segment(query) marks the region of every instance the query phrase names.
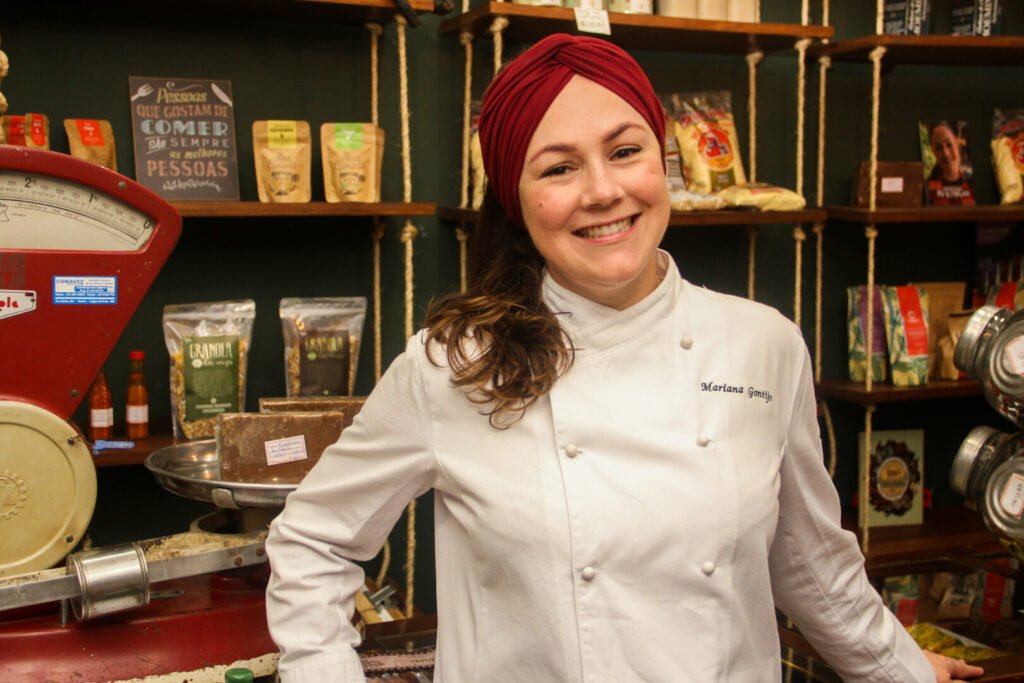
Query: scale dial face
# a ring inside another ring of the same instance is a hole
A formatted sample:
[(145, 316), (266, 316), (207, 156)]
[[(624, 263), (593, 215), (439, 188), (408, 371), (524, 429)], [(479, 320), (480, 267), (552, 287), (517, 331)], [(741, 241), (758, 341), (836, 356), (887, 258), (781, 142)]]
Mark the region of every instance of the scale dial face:
[(116, 198), (92, 188), (48, 175), (14, 170), (0, 170), (0, 243), (5, 248), (17, 250), (134, 251), (142, 249), (153, 234), (154, 220)]

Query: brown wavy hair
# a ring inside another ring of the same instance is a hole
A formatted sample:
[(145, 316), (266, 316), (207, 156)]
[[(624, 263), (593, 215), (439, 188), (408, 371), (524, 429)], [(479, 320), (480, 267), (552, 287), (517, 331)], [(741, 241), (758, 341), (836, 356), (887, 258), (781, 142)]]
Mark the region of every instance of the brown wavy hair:
[(571, 367), (574, 356), (573, 344), (541, 297), (544, 262), (525, 228), (510, 220), (489, 187), (468, 244), (467, 287), (465, 292), (446, 295), (432, 302), (427, 311), (426, 320), (429, 358), (431, 340), (445, 347), (453, 386), (468, 389), (468, 399), (479, 405), (493, 427), (503, 429), (514, 425), (532, 404), (550, 391), (555, 381)]

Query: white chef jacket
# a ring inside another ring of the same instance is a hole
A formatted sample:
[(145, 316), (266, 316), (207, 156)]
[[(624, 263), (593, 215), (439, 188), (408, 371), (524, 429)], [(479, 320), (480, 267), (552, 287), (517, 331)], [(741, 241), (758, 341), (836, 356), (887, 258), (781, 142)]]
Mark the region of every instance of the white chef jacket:
[(364, 574), (352, 561), (374, 558), (410, 499), (434, 488), (438, 629), (436, 682), (510, 681), (526, 683), (655, 682), (778, 682), (782, 665), (774, 609), (778, 604), (846, 680), (878, 682), (935, 681), (928, 662), (867, 581), (855, 537), (839, 527), (839, 499), (823, 465), (809, 357), (798, 329), (770, 307), (693, 286), (682, 279), (664, 251), (658, 255), (666, 275), (656, 291), (626, 311), (613, 310), (574, 294), (545, 277), (543, 296), (577, 346), (574, 365), (513, 427), (497, 431), (450, 381), (444, 350), (436, 347), (428, 360), (423, 334), (414, 337), (386, 373), (352, 426), (323, 455), (272, 525), (267, 545), (273, 571), (266, 598), (271, 634), (281, 650), (282, 681), (364, 681), (353, 647), (360, 641), (349, 621)]

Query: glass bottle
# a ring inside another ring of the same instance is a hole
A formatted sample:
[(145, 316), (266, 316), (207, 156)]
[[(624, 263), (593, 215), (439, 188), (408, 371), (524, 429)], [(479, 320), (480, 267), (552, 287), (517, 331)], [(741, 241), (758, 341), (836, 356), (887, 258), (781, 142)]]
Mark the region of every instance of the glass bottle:
[(149, 412), (148, 393), (145, 383), (143, 367), (144, 363), (144, 351), (134, 350), (129, 352), (130, 368), (126, 392), (126, 434), (129, 439), (141, 439), (149, 436)]
[(982, 425), (971, 431), (960, 447), (953, 461), (950, 476), (951, 489), (966, 497), (969, 506), (977, 510), (988, 528), (1003, 540), (1018, 557), (1024, 558), (1024, 500), (1024, 451), (1024, 433), (1010, 434)]
[(225, 671), (224, 679), (224, 683), (253, 683), (254, 679), (254, 674), (249, 668), (233, 668)]
[(954, 356), (955, 365), (970, 376), (981, 382), (985, 397), (995, 410), (1018, 426), (1024, 426), (1024, 310), (1013, 312), (991, 305), (984, 305), (972, 315), (957, 344)]
[(113, 438), (113, 412), (112, 397), (108, 385), (104, 369), (101, 368), (93, 382), (88, 394), (89, 422), (88, 437), (94, 443), (98, 440), (109, 439)]

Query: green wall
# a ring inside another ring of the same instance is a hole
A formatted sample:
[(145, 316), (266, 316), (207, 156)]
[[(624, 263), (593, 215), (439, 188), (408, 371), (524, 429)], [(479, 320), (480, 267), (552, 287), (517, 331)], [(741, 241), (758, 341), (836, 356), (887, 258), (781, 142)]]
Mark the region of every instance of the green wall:
[[(128, 88), (129, 75), (230, 79), (234, 91), (241, 198), (256, 200), (250, 129), (255, 119), (305, 119), (315, 128), (323, 121), (364, 121), (369, 119), (369, 35), (363, 27), (346, 25), (329, 11), (273, 10), (298, 3), (54, 3), (43, 13), (37, 4), (21, 3), (5, 9), (0, 34), (12, 67), (2, 87), (13, 113), (40, 112), (50, 116), (54, 150), (68, 151), (61, 121), (69, 117), (106, 118), (114, 125), (121, 171), (133, 175)], [(153, 421), (166, 423), (169, 410), (166, 355), (160, 324), (162, 307), (170, 303), (253, 297), (258, 304), (246, 407), (253, 411), (259, 396), (283, 395), (282, 341), (276, 307), (281, 296), (371, 295), (371, 220), (327, 218), (187, 219), (180, 243), (111, 355), (107, 370), (116, 397), (124, 390), (128, 349), (145, 349)], [(989, 204), (997, 199), (986, 148), (993, 107), (1024, 107), (1020, 67), (951, 67), (899, 66), (888, 72), (882, 90), (881, 159), (917, 160), (916, 121), (920, 118), (957, 118), (969, 121), (978, 200)], [(463, 55), (456, 36), (439, 36), (440, 17), (425, 16), (422, 26), (409, 32), (413, 200), (455, 205), (459, 199)], [(163, 492), (141, 467), (99, 469), (100, 493), (91, 533), (98, 545), (182, 530), (208, 507)], [(911, 280), (972, 279), (976, 249), (972, 225), (943, 225), (881, 230), (878, 281), (897, 285)], [(829, 74), (825, 203), (846, 203), (854, 165), (868, 154), (870, 66), (838, 63)], [(797, 59), (791, 51), (767, 57), (758, 72), (758, 178), (788, 187), (795, 185)], [(983, 422), (1001, 426), (980, 399), (911, 405), (878, 413), (875, 428), (927, 428), (926, 482), (943, 504), (955, 503), (944, 485), (950, 457), (969, 428)], [(690, 281), (735, 294), (746, 294), (746, 231), (740, 227), (671, 229), (665, 243)], [(638, 52), (634, 53), (660, 93), (715, 89), (732, 91), (742, 145), (747, 145), (747, 67), (743, 57)], [(865, 281), (865, 244), (860, 227), (834, 225), (827, 230), (824, 320), (825, 376), (838, 376), (845, 372), (845, 287)], [(416, 319), (430, 297), (455, 287), (458, 277), (457, 246), (451, 226), (426, 217), (416, 220)], [(794, 256), (791, 225), (762, 227), (757, 258), (757, 298), (792, 316)], [(391, 25), (381, 41), (381, 120), (387, 134), (383, 198), (402, 199), (396, 29)], [(404, 346), (401, 221), (388, 220), (383, 252), (384, 364)], [(856, 489), (855, 443), (863, 415), (859, 408), (833, 404), (840, 441), (839, 488), (845, 502)], [(418, 603), (429, 612), (434, 608), (430, 496), (419, 505)], [(838, 38), (871, 32), (873, 2), (838, 0), (830, 4)], [(808, 69), (805, 195), (814, 201), (818, 68)], [(813, 339), (813, 239), (804, 247), (803, 329)], [(762, 0), (765, 21), (799, 22), (800, 4), (793, 0)], [(474, 95), (481, 96), (491, 69), (491, 41), (476, 42)], [(372, 331), (366, 329), (357, 388), (363, 394), (373, 386)], [(394, 537), (393, 574), (400, 577), (405, 545), (403, 520)], [(1014, 3), (1007, 18), (1008, 32), (1024, 34), (1024, 10)], [(319, 153), (313, 150), (313, 200), (323, 199)], [(948, 12), (949, 0), (935, 0), (936, 17)], [(993, 249), (1017, 254), (1004, 242)]]

